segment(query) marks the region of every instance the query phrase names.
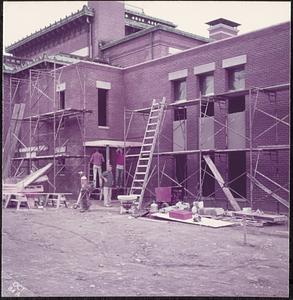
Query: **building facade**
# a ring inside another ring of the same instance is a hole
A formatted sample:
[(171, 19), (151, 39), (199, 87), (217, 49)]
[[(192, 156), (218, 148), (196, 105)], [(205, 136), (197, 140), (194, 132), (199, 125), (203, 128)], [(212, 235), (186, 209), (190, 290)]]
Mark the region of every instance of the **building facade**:
[(98, 147), (110, 163), (115, 164), (115, 152), (117, 147), (127, 147), (129, 156), (126, 167), (125, 185), (129, 187), (136, 162), (147, 120), (147, 110), (153, 99), (161, 100), (164, 96), (168, 104), (153, 164), (156, 175), (150, 179), (145, 197), (151, 200), (154, 196), (154, 188), (158, 186), (181, 186), (186, 202), (201, 198), (209, 205), (231, 208), (213, 170), (208, 166), (204, 156), (209, 157), (240, 205), (276, 212), (288, 212), (289, 192), (289, 96), (290, 23), (284, 23), (238, 36), (238, 23), (223, 19), (208, 22), (210, 39), (177, 30), (175, 24), (148, 16), (142, 12), (132, 11), (118, 1), (89, 1), (88, 6), (66, 18), (7, 47), (6, 51), (13, 55), (4, 58), (3, 91), (3, 140), (11, 144), (13, 139), (10, 126), (15, 104), (25, 103), (25, 108), (13, 158), (7, 176), (26, 174), (33, 167), (40, 167), (51, 161), (55, 162), (48, 187), (56, 190), (77, 193), (79, 184), (78, 171), (83, 170), (91, 177), (90, 154)]

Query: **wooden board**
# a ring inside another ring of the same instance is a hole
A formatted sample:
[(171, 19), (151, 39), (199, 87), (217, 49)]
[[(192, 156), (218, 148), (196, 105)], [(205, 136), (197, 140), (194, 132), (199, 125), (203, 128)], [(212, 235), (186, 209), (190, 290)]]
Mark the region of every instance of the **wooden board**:
[(17, 187), (21, 189), (32, 183), (41, 176), (48, 170), (52, 167), (52, 165), (54, 164), (50, 163), (48, 164), (42, 168), (25, 177), (25, 178), (16, 184)]
[(252, 213), (240, 211), (238, 212), (233, 212), (232, 211), (233, 215), (242, 217), (244, 216), (250, 218), (262, 220), (265, 220), (271, 222), (284, 222), (288, 220), (287, 216), (283, 215), (277, 215), (265, 214), (261, 214), (254, 212), (250, 212)]
[(260, 182), (255, 178), (247, 174), (248, 178), (249, 178), (260, 188), (265, 192), (270, 195), (279, 202), (288, 208), (289, 208), (289, 202), (286, 200), (282, 198), (269, 189)]
[(213, 174), (215, 178), (219, 184), (230, 203), (234, 210), (236, 211), (240, 211), (241, 209), (231, 192), (229, 188), (225, 186), (225, 183), (221, 175), (217, 169), (215, 165), (211, 159), (210, 156), (206, 155), (203, 155), (203, 157), (208, 165)]
[(154, 213), (150, 215), (152, 216), (163, 219), (180, 222), (190, 224), (204, 226), (208, 227), (217, 228), (225, 227), (234, 225), (235, 223), (219, 220), (212, 219), (203, 217), (201, 217), (201, 221), (199, 222), (194, 222), (192, 218), (190, 219), (185, 220), (181, 220), (169, 217), (169, 215), (168, 214), (160, 213)]

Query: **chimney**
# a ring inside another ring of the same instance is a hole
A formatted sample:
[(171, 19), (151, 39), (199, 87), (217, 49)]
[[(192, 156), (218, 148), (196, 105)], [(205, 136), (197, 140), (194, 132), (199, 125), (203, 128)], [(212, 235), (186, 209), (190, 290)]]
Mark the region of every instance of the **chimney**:
[(125, 36), (125, 16), (124, 1), (88, 1), (88, 7), (94, 10), (94, 19), (92, 25), (92, 37), (93, 57), (96, 57), (100, 55), (99, 44), (104, 44), (104, 43), (120, 39)]
[(213, 40), (220, 40), (235, 36), (237, 35), (238, 31), (240, 31), (236, 28), (241, 25), (237, 23), (223, 18), (221, 18), (205, 23), (211, 26), (208, 28), (209, 34), (209, 38)]

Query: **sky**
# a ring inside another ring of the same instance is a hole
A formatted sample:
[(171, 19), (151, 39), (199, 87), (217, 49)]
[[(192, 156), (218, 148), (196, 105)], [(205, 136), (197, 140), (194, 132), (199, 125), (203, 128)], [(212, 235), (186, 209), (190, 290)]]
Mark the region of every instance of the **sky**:
[[(275, 1), (271, 2), (261, 1), (124, 1), (127, 5), (131, 5), (143, 9), (145, 14), (172, 22), (176, 24), (178, 29), (205, 37), (209, 37), (206, 22), (219, 18), (225, 18), (242, 24), (239, 28), (239, 34), (248, 32), (284, 22), (290, 21), (291, 10), (290, 1)], [(9, 1), (3, 2), (3, 49), (7, 46), (56, 21), (82, 8), (82, 6), (87, 4), (87, 1)]]

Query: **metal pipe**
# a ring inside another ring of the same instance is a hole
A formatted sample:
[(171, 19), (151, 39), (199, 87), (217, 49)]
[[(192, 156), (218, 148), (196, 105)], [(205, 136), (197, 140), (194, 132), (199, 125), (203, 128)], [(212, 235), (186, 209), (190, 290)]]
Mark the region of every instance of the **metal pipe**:
[[(252, 104), (253, 106), (252, 99), (252, 89), (249, 89), (249, 138), (249, 150), (250, 148), (249, 155), (250, 159), (249, 163), (249, 167), (250, 171), (249, 172), (252, 177), (253, 175), (252, 176), (253, 171), (253, 166), (252, 162), (253, 156), (253, 150), (252, 152), (253, 147), (253, 143), (252, 128)], [(253, 183), (251, 179), (250, 180), (250, 205), (252, 209), (253, 207)]]

